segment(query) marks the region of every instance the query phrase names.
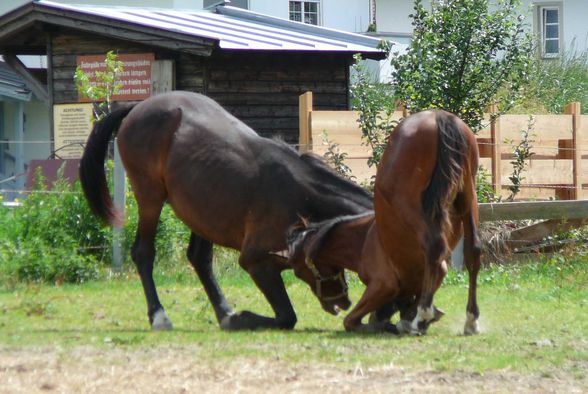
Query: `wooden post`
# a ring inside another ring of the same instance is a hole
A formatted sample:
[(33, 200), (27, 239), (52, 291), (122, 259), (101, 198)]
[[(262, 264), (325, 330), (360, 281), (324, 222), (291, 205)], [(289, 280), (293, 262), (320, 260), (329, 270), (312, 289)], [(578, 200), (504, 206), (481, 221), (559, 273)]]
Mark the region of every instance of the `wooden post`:
[(494, 114), (498, 113), (498, 109), (496, 104), (492, 104), (488, 109), (491, 117), (491, 148), (492, 152), (491, 159), (492, 184), (494, 192), (497, 196), (500, 196), (502, 191), (501, 178), (501, 142), (500, 121), (500, 117), (493, 118)]
[(582, 149), (581, 140), (581, 136), (579, 135), (580, 125), (581, 106), (580, 102), (573, 102), (568, 104), (564, 108), (564, 113), (567, 114), (572, 115), (572, 139), (573, 157), (572, 161), (573, 171), (573, 189), (572, 198), (577, 200), (583, 198), (581, 172), (582, 174), (581, 163)]
[(299, 150), (301, 153), (313, 150), (312, 149), (312, 144), (311, 115), (313, 108), (313, 93), (309, 91), (299, 96)]

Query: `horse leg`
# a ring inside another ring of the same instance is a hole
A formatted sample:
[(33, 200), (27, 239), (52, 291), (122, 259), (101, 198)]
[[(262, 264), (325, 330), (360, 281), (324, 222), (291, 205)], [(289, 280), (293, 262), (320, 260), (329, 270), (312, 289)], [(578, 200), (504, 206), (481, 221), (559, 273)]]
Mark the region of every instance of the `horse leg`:
[[(385, 319), (387, 314), (391, 312), (390, 316), (398, 309), (395, 301), (390, 302), (390, 300), (394, 300), (398, 291), (398, 287), (394, 280), (390, 279), (389, 283), (385, 283), (380, 280), (373, 280), (368, 283), (364, 292), (357, 304), (348, 315), (344, 318), (344, 326), (346, 331), (361, 332), (389, 332), (397, 334), (398, 332), (395, 326), (389, 322), (389, 317)], [(377, 317), (371, 318), (368, 324), (363, 324), (362, 319), (371, 312)], [(378, 312), (381, 313), (378, 319)]]
[(476, 230), (476, 226), (473, 213), (471, 211), (463, 222), (464, 234), (464, 260), (469, 276), (468, 301), (466, 311), (466, 321), (464, 329), (464, 335), (471, 335), (479, 333), (478, 319), (479, 317), (479, 310), (477, 302), (477, 278), (480, 267), (481, 243)]
[(209, 241), (202, 238), (192, 233), (190, 239), (187, 254), (188, 259), (195, 270), (202, 284), (213, 307), (219, 325), (228, 316), (234, 313), (218, 284), (213, 272), (212, 264), (213, 248), (213, 244)]
[[(417, 301), (420, 297), (413, 298), (410, 299), (398, 300), (400, 312), (400, 319), (396, 325), (400, 335), (401, 334), (410, 334), (412, 331), (412, 322), (417, 314), (417, 307), (418, 303)], [(442, 310), (433, 305), (434, 318), (428, 323), (431, 324), (440, 320), (445, 314)]]
[(269, 255), (265, 252), (255, 252), (247, 251), (245, 247), (241, 253), (239, 263), (249, 274), (257, 286), (262, 292), (274, 311), (276, 317), (272, 318), (259, 315), (249, 311), (244, 311), (226, 316), (221, 323), (221, 327), (228, 330), (254, 329), (261, 328), (269, 328), (292, 329), (295, 325), (297, 321), (296, 315), (287, 293), (283, 280), (281, 276), (281, 271), (286, 268), (286, 264), (280, 263), (279, 257)]
[(168, 330), (174, 328), (166, 314), (158, 296), (153, 278), (153, 265), (155, 257), (155, 236), (161, 210), (163, 206), (163, 199), (156, 204), (153, 200), (149, 203), (143, 202), (138, 197), (139, 213), (139, 220), (136, 238), (131, 252), (132, 258), (137, 268), (148, 304), (148, 316), (153, 330)]
[[(411, 325), (412, 321), (416, 315), (416, 298), (413, 297), (409, 299), (397, 299), (383, 306), (376, 311), (370, 314), (369, 324), (382, 324), (389, 321), (394, 314), (399, 311), (400, 313), (400, 319), (396, 325), (399, 334), (411, 333)], [(446, 314), (440, 309), (433, 305), (434, 313), (435, 317), (430, 323), (438, 321)]]
[(440, 229), (433, 225), (429, 229), (428, 233), (423, 244), (423, 249), (425, 253), (425, 263), (422, 292), (419, 298), (416, 317), (413, 320), (411, 326), (411, 334), (418, 335), (425, 334), (430, 323), (438, 320), (436, 309), (433, 304), (433, 298), (436, 291), (442, 282), (447, 272), (447, 267), (443, 256), (447, 254), (448, 249), (446, 241)]
[(391, 317), (400, 310), (397, 300), (393, 300), (385, 304), (374, 312), (370, 313), (368, 324), (379, 324), (390, 321)]

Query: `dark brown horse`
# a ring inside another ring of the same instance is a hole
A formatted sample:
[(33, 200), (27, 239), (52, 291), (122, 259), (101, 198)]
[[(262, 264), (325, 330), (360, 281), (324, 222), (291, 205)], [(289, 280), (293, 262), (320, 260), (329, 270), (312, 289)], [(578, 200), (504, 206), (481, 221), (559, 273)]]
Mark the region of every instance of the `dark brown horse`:
[[(478, 151), (475, 137), (467, 125), (456, 116), (445, 111), (437, 110), (418, 113), (409, 117), (399, 124), (392, 133), (376, 175), (374, 204), (375, 213), (339, 217), (319, 223), (293, 226), (289, 235), (290, 260), (298, 273), (330, 271), (336, 266), (356, 271), (367, 286), (363, 296), (344, 320), (345, 329), (352, 331), (381, 331), (425, 333), (430, 323), (439, 319), (442, 313), (433, 306), (433, 296), (442, 283), (447, 271), (445, 260), (463, 234), (465, 261), (470, 276), (465, 334), (477, 334), (479, 312), (476, 297), (477, 276), (480, 266), (480, 243), (477, 233), (478, 215), (475, 180), (478, 164)], [(400, 321), (395, 327), (389, 323), (390, 316), (400, 309)], [(363, 324), (362, 320), (368, 313), (372, 313), (368, 324)]]
[[(118, 147), (138, 204), (139, 222), (132, 255), (142, 282), (148, 305), (148, 317), (154, 329), (170, 329), (172, 325), (159, 300), (152, 274), (155, 252), (154, 240), (161, 210), (165, 202), (170, 204), (176, 214), (192, 231), (188, 252), (188, 258), (198, 275), (213, 306), (218, 322), (223, 329), (294, 328), (296, 316), (285, 289), (280, 272), (289, 267), (286, 259), (278, 254), (287, 248), (286, 239), (287, 228), (298, 220), (298, 214), (317, 220), (323, 220), (341, 215), (361, 213), (372, 209), (372, 197), (361, 188), (337, 175), (315, 156), (298, 153), (282, 142), (261, 137), (208, 97), (188, 92), (174, 92), (150, 98), (136, 105), (116, 110), (95, 126), (89, 138), (80, 166), (80, 177), (84, 192), (94, 212), (107, 223), (117, 224), (118, 215), (108, 191), (104, 170), (104, 162), (109, 140), (118, 126)], [(273, 308), (275, 318), (261, 316), (247, 311), (236, 313), (231, 309), (212, 272), (212, 244), (217, 244), (240, 250), (239, 264), (247, 271)], [(332, 313), (350, 306), (342, 268), (329, 271), (334, 274), (316, 281), (314, 277), (305, 277), (327, 311)]]

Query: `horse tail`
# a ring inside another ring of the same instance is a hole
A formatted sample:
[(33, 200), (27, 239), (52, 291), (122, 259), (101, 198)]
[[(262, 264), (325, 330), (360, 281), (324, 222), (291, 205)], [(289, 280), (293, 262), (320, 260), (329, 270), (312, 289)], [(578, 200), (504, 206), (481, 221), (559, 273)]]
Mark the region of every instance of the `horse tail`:
[(128, 114), (135, 105), (130, 105), (115, 110), (99, 121), (95, 123), (92, 131), (87, 141), (83, 155), (80, 162), (79, 171), (80, 180), (83, 192), (93, 213), (106, 223), (115, 226), (119, 226), (123, 223), (120, 213), (115, 207), (109, 192), (104, 166), (106, 156), (110, 139), (115, 129), (119, 127), (122, 121)]
[(437, 159), (430, 182), (423, 194), (422, 203), (423, 209), (427, 218), (431, 223), (439, 225), (442, 230), (449, 227), (448, 208), (462, 182), (463, 167), (468, 149), (468, 143), (464, 134), (461, 130), (456, 115), (443, 111), (435, 111), (438, 130)]

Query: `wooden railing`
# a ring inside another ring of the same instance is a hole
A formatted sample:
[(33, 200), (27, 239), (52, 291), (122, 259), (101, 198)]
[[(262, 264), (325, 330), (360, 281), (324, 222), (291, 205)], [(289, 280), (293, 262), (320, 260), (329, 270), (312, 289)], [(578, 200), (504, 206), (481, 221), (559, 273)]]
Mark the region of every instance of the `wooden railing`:
[[(509, 177), (512, 173), (513, 147), (521, 142), (521, 131), (527, 129), (531, 116), (533, 124), (530, 137), (533, 156), (527, 161), (528, 167), (523, 173), (523, 182), (517, 198), (526, 200), (567, 199), (582, 199), (588, 178), (588, 116), (580, 113), (580, 103), (570, 103), (565, 108), (565, 115), (503, 115), (491, 121), (488, 114), (486, 127), (479, 132), (477, 137), (480, 154), (480, 163), (488, 171), (495, 192), (504, 197), (508, 196)], [(367, 159), (371, 154), (370, 149), (362, 142), (361, 133), (357, 120), (360, 115), (356, 111), (314, 111), (312, 105), (312, 93), (308, 92), (300, 96), (300, 150), (311, 150), (320, 155), (324, 154), (327, 148), (321, 135), (326, 132), (328, 140), (338, 144), (340, 151), (347, 154), (346, 164), (351, 168), (353, 174), (359, 182), (369, 180), (375, 173), (375, 168), (367, 166)], [(397, 110), (391, 118), (398, 121), (407, 114)]]

